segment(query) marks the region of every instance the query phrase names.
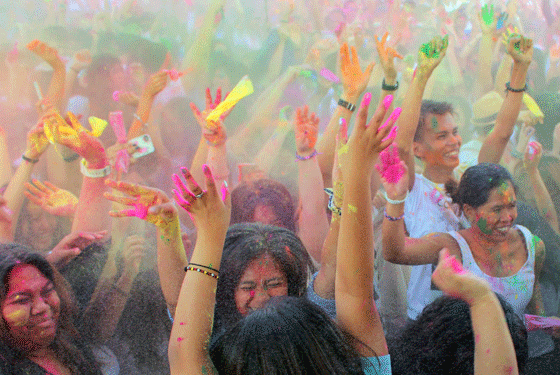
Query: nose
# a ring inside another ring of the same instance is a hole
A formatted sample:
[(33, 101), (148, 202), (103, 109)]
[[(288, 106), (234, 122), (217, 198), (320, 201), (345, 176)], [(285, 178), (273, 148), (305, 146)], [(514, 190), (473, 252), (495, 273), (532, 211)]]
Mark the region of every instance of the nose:
[(250, 305), (251, 309), (258, 309), (263, 307), (266, 302), (270, 299), (270, 295), (268, 293), (263, 287), (264, 286), (260, 285), (253, 291), (254, 294), (251, 301)]
[(37, 297), (33, 302), (31, 309), (31, 315), (39, 315), (43, 314), (48, 311), (49, 307), (49, 306), (42, 297)]

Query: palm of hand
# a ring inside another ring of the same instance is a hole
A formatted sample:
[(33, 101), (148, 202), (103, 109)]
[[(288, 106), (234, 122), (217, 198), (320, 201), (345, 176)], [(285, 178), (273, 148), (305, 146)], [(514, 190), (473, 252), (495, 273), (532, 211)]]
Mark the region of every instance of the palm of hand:
[(302, 114), (298, 108), (298, 113), (296, 117), (296, 140), (298, 152), (302, 153), (310, 151), (314, 149), (317, 140), (319, 120), (314, 113), (309, 118), (307, 115), (307, 108), (305, 108)]
[(419, 51), (418, 56), (419, 66), (418, 73), (426, 73), (430, 74), (439, 64), (442, 60), (445, 55), (446, 50), (448, 45), (448, 36), (446, 35), (443, 39), (439, 38), (435, 38), (428, 43), (423, 44)]
[(49, 142), (45, 134), (42, 126), (38, 126), (29, 133), (28, 138), (28, 148), (34, 153), (41, 155), (49, 145)]
[(43, 197), (42, 200), (42, 206), (44, 210), (53, 215), (58, 216), (71, 216), (75, 213), (78, 200), (73, 194), (65, 190), (61, 189), (55, 191), (50, 194)]
[(513, 33), (509, 35), (507, 43), (507, 53), (517, 62), (528, 65), (532, 62), (533, 49), (533, 45), (532, 40), (524, 37), (520, 35)]
[(354, 47), (350, 47), (351, 57), (349, 53), (347, 44), (344, 44), (341, 48), (341, 67), (342, 81), (346, 90), (348, 95), (353, 96), (359, 96), (366, 88), (373, 65), (368, 66), (365, 72), (361, 70), (356, 50)]

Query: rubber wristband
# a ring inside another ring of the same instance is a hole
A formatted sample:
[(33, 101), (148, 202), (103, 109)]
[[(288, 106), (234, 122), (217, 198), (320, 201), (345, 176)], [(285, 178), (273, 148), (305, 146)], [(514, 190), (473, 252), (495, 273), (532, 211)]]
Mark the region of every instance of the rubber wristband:
[(404, 213), (400, 216), (399, 217), (395, 217), (389, 216), (386, 212), (386, 210), (384, 210), (384, 217), (390, 221), (397, 221), (403, 219), (405, 215)]
[(34, 164), (35, 164), (39, 162), (39, 159), (33, 159), (26, 157), (23, 153), (21, 157), (24, 161)]
[(353, 112), (356, 108), (356, 105), (353, 104), (346, 101), (342, 99), (339, 99), (338, 104), (338, 105), (343, 107)]
[(514, 92), (518, 93), (520, 92), (524, 92), (528, 89), (528, 85), (526, 83), (525, 86), (523, 88), (519, 89), (515, 89), (510, 86), (510, 82), (508, 82), (504, 85), (506, 86), (506, 91)]
[(397, 80), (396, 85), (392, 86), (391, 85), (387, 85), (385, 81), (385, 78), (383, 78), (382, 85), (382, 90), (387, 91), (396, 91), (399, 87), (399, 83)]
[(408, 196), (408, 190), (407, 193), (405, 197), (401, 200), (394, 200), (390, 199), (387, 195), (387, 192), (384, 192), (384, 197), (388, 203), (395, 205), (405, 203), (406, 199)]
[(86, 162), (83, 158), (80, 166), (81, 172), (84, 176), (92, 178), (102, 178), (107, 176), (111, 174), (111, 167), (112, 166), (108, 165), (103, 168), (99, 169), (91, 169), (87, 168)]
[(306, 156), (303, 156), (299, 155), (296, 151), (295, 158), (296, 156), (296, 161), (303, 161), (308, 160), (319, 154), (315, 149), (310, 155)]

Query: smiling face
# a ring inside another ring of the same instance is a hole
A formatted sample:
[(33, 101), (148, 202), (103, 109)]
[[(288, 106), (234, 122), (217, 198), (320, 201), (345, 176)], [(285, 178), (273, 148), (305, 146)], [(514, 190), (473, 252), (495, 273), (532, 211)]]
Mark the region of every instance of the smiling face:
[(425, 124), (422, 130), (422, 138), (414, 143), (414, 154), (421, 159), (429, 166), (438, 166), (447, 167), (453, 169), (459, 165), (459, 149), (462, 143), (462, 139), (458, 133), (458, 127), (452, 114), (446, 113), (442, 115), (437, 115), (427, 114), (424, 120)]
[(6, 297), (1, 305), (3, 318), (10, 336), (19, 349), (26, 351), (30, 351), (46, 347), (51, 344), (56, 335), (58, 321), (60, 310), (60, 300), (52, 282), (43, 275), (36, 267), (26, 264), (15, 266), (8, 276), (8, 285)]
[(235, 291), (235, 300), (237, 309), (242, 315), (246, 315), (251, 311), (261, 308), (271, 297), (288, 295), (288, 289), (287, 278), (285, 274), (270, 255), (266, 254), (254, 260), (250, 263), (241, 277), (238, 285)]
[(508, 181), (504, 181), (501, 185), (491, 190), (487, 202), (478, 208), (466, 207), (465, 212), (471, 220), (471, 225), (481, 235), (489, 239), (497, 241), (501, 241), (505, 240), (508, 233), (517, 217), (516, 196), (512, 183)]

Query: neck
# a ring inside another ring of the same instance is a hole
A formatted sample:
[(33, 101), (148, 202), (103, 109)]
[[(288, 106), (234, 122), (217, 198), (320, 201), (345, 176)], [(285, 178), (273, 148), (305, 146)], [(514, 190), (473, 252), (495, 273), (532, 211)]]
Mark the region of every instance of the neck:
[(452, 169), (444, 167), (438, 166), (432, 166), (426, 165), (423, 175), (429, 180), (435, 183), (441, 184), (445, 183), (450, 180), (454, 180), (453, 172), (454, 168)]

